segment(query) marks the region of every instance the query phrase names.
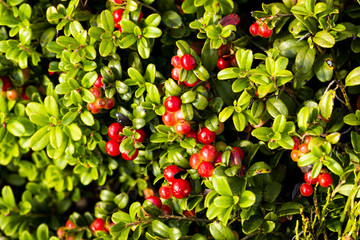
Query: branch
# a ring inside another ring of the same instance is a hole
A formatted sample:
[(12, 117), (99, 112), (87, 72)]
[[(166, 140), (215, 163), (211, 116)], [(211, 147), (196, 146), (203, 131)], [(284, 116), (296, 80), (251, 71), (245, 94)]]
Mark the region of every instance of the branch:
[(150, 223), (155, 219), (150, 219), (152, 220), (143, 221), (139, 221), (126, 224), (126, 228), (132, 226), (140, 224), (146, 224)]
[(199, 218), (191, 218), (178, 216), (172, 215), (168, 215), (164, 216), (158, 216), (158, 218), (167, 219), (174, 219), (186, 221), (190, 221), (201, 222), (210, 223), (215, 221), (216, 220), (211, 220)]
[(160, 14), (159, 11), (158, 11), (154, 8), (149, 5), (143, 3), (136, 0), (135, 2), (139, 5), (140, 5), (149, 9), (159, 14)]

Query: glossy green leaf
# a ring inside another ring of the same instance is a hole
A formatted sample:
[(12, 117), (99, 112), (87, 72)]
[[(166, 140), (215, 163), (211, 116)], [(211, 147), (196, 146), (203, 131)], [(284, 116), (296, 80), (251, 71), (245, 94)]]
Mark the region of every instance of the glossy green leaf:
[(317, 32), (314, 37), (313, 40), (314, 43), (324, 48), (332, 48), (334, 46), (335, 42), (335, 38), (329, 32), (325, 31), (319, 31), (321, 32)]
[(329, 90), (323, 95), (319, 103), (319, 105), (321, 116), (325, 118), (325, 119), (329, 119), (331, 116), (333, 109), (335, 97), (336, 93), (335, 90)]

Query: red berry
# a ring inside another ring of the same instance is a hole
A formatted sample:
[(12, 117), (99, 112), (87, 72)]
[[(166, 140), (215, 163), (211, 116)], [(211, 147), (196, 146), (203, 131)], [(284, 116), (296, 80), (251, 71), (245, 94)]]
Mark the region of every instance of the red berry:
[(161, 209), (163, 214), (166, 215), (171, 215), (172, 213), (172, 212), (171, 208), (167, 205), (163, 204)]
[(110, 140), (106, 143), (105, 148), (107, 153), (112, 156), (116, 156), (120, 155), (121, 151), (120, 153), (119, 147), (120, 147), (119, 143), (115, 140)]
[(175, 67), (173, 68), (179, 68), (183, 67), (181, 65), (181, 58), (178, 56), (176, 55), (172, 57), (171, 61), (171, 65)]
[(182, 110), (178, 110), (177, 112), (176, 110), (174, 117), (175, 115), (175, 119), (177, 122), (181, 122), (185, 121), (185, 118)]
[(96, 218), (91, 224), (90, 226), (91, 232), (92, 230), (95, 234), (98, 231), (105, 231), (105, 222), (104, 220), (100, 218)]
[(217, 150), (215, 146), (211, 145), (205, 145), (200, 151), (200, 156), (202, 159), (203, 160), (209, 162), (213, 162), (215, 159), (217, 155)]
[(136, 130), (135, 130), (138, 136), (137, 136), (135, 140), (138, 142), (143, 142), (145, 140), (146, 134), (144, 130), (142, 129), (138, 129)]
[(323, 173), (319, 175), (318, 178), (319, 185), (323, 187), (329, 187), (332, 183), (332, 176), (328, 173)]
[(315, 185), (318, 181), (319, 176), (314, 179), (311, 177), (312, 173), (312, 170), (304, 174), (304, 179), (306, 182), (307, 183), (313, 185)]
[(176, 125), (177, 121), (175, 119), (175, 114), (172, 112), (168, 112), (168, 111), (162, 116), (162, 120), (165, 126), (171, 127)]
[(187, 134), (187, 133), (191, 131), (191, 125), (186, 121), (182, 122), (180, 122), (176, 124), (174, 128), (175, 132), (181, 135)]
[(104, 98), (98, 98), (95, 102), (95, 106), (100, 109), (105, 107), (106, 106), (106, 102)]
[(97, 87), (92, 87), (90, 90), (90, 92), (95, 96), (93, 97), (97, 98), (101, 97), (101, 92), (99, 88)]
[(105, 228), (106, 232), (110, 233), (108, 232), (110, 232), (110, 228), (114, 225), (115, 225), (115, 223), (111, 221), (108, 225), (107, 224)]
[(164, 105), (167, 110), (171, 112), (175, 112), (181, 109), (181, 99), (177, 96), (170, 96), (165, 99)]
[(117, 123), (112, 123), (108, 128), (108, 137), (109, 135), (110, 139), (117, 140), (123, 138), (120, 135), (121, 132), (122, 134), (123, 127), (122, 125), (116, 122)]
[(94, 87), (101, 88), (103, 85), (102, 81), (103, 77), (101, 76), (99, 76), (93, 85)]
[(100, 109), (94, 104), (96, 103), (89, 103), (87, 104), (87, 108), (90, 112), (91, 110), (91, 113), (95, 114), (100, 112)]
[(200, 156), (200, 153), (195, 153), (190, 157), (189, 161), (189, 165), (194, 169), (198, 169), (199, 164), (203, 161), (202, 160)]
[(118, 28), (120, 27), (119, 21), (120, 23), (122, 16), (122, 15), (124, 11), (124, 9), (118, 9), (113, 12), (113, 16), (115, 24), (115, 27)]
[(305, 144), (309, 144), (311, 140), (312, 137), (311, 136), (307, 136), (304, 141)]
[(175, 180), (172, 184), (171, 189), (172, 194), (175, 198), (180, 199), (187, 197), (190, 193), (191, 189), (191, 185), (189, 181), (185, 180), (180, 178), (180, 179)]
[(4, 92), (8, 90), (8, 87), (9, 89), (12, 85), (12, 84), (11, 80), (7, 77), (2, 77), (0, 78), (2, 82), (2, 91)]
[(138, 155), (139, 151), (140, 150), (136, 149), (135, 150), (134, 154), (130, 156), (130, 154), (129, 156), (130, 150), (125, 151), (127, 152), (121, 153), (122, 158), (126, 160), (131, 161), (135, 159)]
[(252, 24), (249, 29), (250, 34), (254, 36), (258, 36), (259, 34), (258, 32), (259, 28), (259, 24), (255, 22), (255, 23)]
[(200, 176), (205, 178), (206, 177), (211, 177), (213, 173), (214, 169), (213, 163), (204, 161), (200, 163), (197, 169)]
[(104, 107), (104, 109), (112, 109), (110, 108), (114, 107), (115, 103), (115, 101), (114, 97), (110, 98), (105, 98), (106, 104)]
[(183, 215), (187, 217), (187, 218), (191, 218), (195, 217), (195, 211), (193, 210), (184, 210), (183, 213)]
[(59, 227), (57, 230), (57, 236), (61, 239), (63, 239), (64, 238), (66, 234), (65, 230), (65, 226), (61, 226), (63, 227)]
[(192, 84), (189, 83), (185, 81), (184, 80), (184, 84), (188, 87), (192, 87), (196, 86), (196, 85), (199, 81), (199, 79), (198, 79)]
[(217, 62), (217, 66), (219, 70), (222, 70), (230, 67), (230, 63), (227, 61), (222, 57), (220, 57)]
[(240, 155), (241, 160), (244, 160), (244, 156), (245, 157), (243, 152), (241, 148), (237, 147), (233, 147), (232, 151), (238, 152)]
[(154, 204), (157, 208), (161, 209), (162, 205), (162, 201), (160, 200), (161, 199), (155, 196), (151, 196), (149, 197), (145, 200), (149, 201)]
[(268, 28), (268, 26), (264, 23), (259, 27), (258, 32), (258, 33), (261, 37), (268, 38), (272, 35), (273, 30)]
[(171, 193), (171, 187), (169, 186), (161, 186), (159, 190), (159, 196), (164, 199), (168, 199), (171, 198), (172, 194)]
[(171, 72), (171, 75), (174, 80), (179, 80), (180, 78), (180, 74), (181, 68), (173, 68)]
[(15, 89), (10, 89), (12, 90), (8, 90), (6, 93), (6, 97), (9, 99), (7, 100), (16, 100), (18, 99), (20, 95), (18, 91)]
[(23, 89), (22, 93), (21, 94), (22, 99), (25, 100), (30, 100), (30, 98), (26, 93), (26, 89)]
[(194, 130), (190, 130), (190, 132), (188, 132), (185, 136), (186, 138), (191, 137), (195, 139), (196, 141), (197, 142), (198, 142), (197, 137), (197, 132)]
[(76, 225), (69, 220), (68, 219), (65, 225), (66, 228), (68, 229), (72, 229), (76, 228)]
[(302, 195), (307, 197), (312, 195), (313, 191), (313, 190), (312, 186), (306, 183), (305, 183), (301, 185), (300, 190), (300, 191)]
[(178, 166), (174, 165), (170, 165), (166, 167), (164, 171), (164, 177), (167, 181), (171, 183), (175, 181), (176, 180), (178, 180), (173, 176), (176, 174), (180, 172), (181, 170)]
[(137, 21), (138, 23), (143, 17), (143, 12), (141, 10)]
[(295, 137), (292, 137), (292, 138), (294, 142), (294, 148), (293, 146), (292, 150), (295, 150), (299, 148), (300, 142), (299, 138)]
[(297, 162), (302, 153), (298, 150), (292, 150), (291, 155), (290, 155), (292, 160), (295, 162)]
[(114, 3), (118, 4), (122, 4), (123, 2), (123, 0), (113, 0), (114, 2)]
[(309, 152), (308, 144), (303, 143), (303, 145), (302, 143), (299, 147), (299, 151), (304, 154), (307, 154), (305, 153)]
[(197, 137), (199, 142), (203, 144), (211, 144), (215, 139), (215, 133), (209, 130), (208, 128), (204, 127), (198, 132), (198, 137)]
[(222, 152), (218, 152), (216, 157), (213, 163), (215, 165), (218, 163), (222, 163), (222, 162), (221, 158), (223, 153)]
[(196, 66), (197, 65), (196, 60), (191, 54), (186, 54), (181, 57), (181, 65), (184, 69), (189, 71), (194, 69)]

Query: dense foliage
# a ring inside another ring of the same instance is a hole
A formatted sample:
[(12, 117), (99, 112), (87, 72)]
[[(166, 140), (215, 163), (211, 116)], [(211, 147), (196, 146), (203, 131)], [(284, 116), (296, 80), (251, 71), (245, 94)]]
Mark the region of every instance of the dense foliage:
[(286, 0), (261, 4), (257, 1), (207, 0), (92, 0), (0, 0), (0, 239), (197, 239), (359, 239), (360, 215), (360, 109), (360, 4), (354, 0)]

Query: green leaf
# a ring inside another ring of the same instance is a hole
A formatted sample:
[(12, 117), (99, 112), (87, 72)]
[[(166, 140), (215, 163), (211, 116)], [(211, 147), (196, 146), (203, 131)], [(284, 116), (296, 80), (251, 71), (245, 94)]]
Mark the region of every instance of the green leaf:
[(218, 73), (217, 78), (220, 80), (225, 80), (234, 78), (238, 78), (239, 77), (240, 69), (236, 67), (232, 67), (230, 68), (226, 68), (222, 70)]
[(214, 201), (215, 206), (221, 208), (227, 208), (231, 207), (234, 203), (233, 197), (229, 196), (219, 196), (215, 198)]
[(307, 73), (311, 70), (315, 60), (316, 50), (315, 48), (311, 48), (307, 45), (306, 45), (299, 50), (296, 56), (295, 63), (295, 70), (301, 73)]
[(37, 228), (36, 235), (37, 239), (49, 239), (49, 231), (48, 226), (44, 223), (42, 224)]
[(80, 128), (79, 128), (77, 124), (73, 123), (67, 126), (67, 127), (70, 134), (70, 136), (74, 141), (78, 141), (80, 140), (82, 136), (82, 132)]
[(285, 116), (286, 118), (288, 115), (288, 110), (286, 106), (281, 99), (277, 99), (276, 97), (270, 97), (266, 102), (266, 108), (270, 115), (274, 118), (278, 115), (281, 114)]
[(50, 134), (48, 130), (48, 126), (45, 126), (41, 128), (36, 132), (34, 134), (30, 139), (30, 143), (29, 146), (35, 151), (39, 151), (46, 147), (49, 144), (50, 140)]
[(348, 86), (353, 86), (360, 85), (360, 67), (358, 67), (354, 69), (346, 76), (345, 81), (345, 85)]
[(292, 202), (286, 202), (278, 208), (277, 209), (276, 213), (278, 216), (279, 217), (288, 216), (298, 214), (300, 213), (300, 208), (302, 208), (302, 205), (300, 203)]
[(254, 193), (248, 190), (247, 190), (243, 192), (242, 193), (240, 197), (239, 204), (239, 206), (242, 208), (246, 208), (250, 207), (255, 203), (256, 199), (256, 197)]
[(235, 112), (233, 115), (233, 122), (236, 129), (236, 130), (240, 132), (244, 130), (247, 125), (247, 121), (245, 115), (243, 113)]
[(233, 196), (231, 189), (226, 177), (216, 176), (212, 178), (212, 181), (213, 185), (216, 191), (217, 192), (221, 195), (226, 196)]
[(50, 115), (55, 117), (57, 120), (59, 117), (59, 112), (58, 105), (54, 97), (52, 96), (48, 96), (45, 98), (44, 105), (45, 109)]
[(93, 126), (95, 123), (94, 116), (88, 111), (86, 110), (80, 114), (81, 120), (88, 126)]
[(335, 90), (330, 90), (326, 92), (321, 98), (319, 105), (321, 116), (325, 118), (325, 119), (329, 119), (331, 116), (333, 109), (335, 96), (336, 94)]
[(278, 182), (274, 181), (269, 183), (268, 183), (265, 188), (264, 193), (264, 200), (268, 202), (274, 202), (280, 193), (281, 191), (282, 185)]
[(215, 240), (225, 240), (223, 239), (230, 240), (235, 240), (237, 239), (233, 232), (232, 233), (231, 229), (221, 223), (217, 221), (210, 224), (209, 229), (212, 236)]
[(315, 162), (317, 159), (312, 153), (308, 153), (304, 155), (299, 158), (298, 162), (298, 166), (300, 167), (304, 167), (309, 165)]
[(242, 229), (245, 234), (249, 234), (257, 230), (262, 224), (264, 220), (263, 218), (259, 216), (254, 215), (250, 217), (249, 220), (245, 220), (243, 223), (243, 225)]
[(57, 149), (60, 148), (63, 143), (63, 134), (62, 129), (58, 126), (56, 126), (50, 130), (50, 142), (53, 147), (53, 148)]
[(305, 107), (301, 108), (297, 115), (297, 119), (299, 128), (301, 131), (305, 132), (308, 127), (308, 123), (310, 115), (310, 111), (308, 107)]
[(265, 127), (261, 127), (254, 129), (251, 133), (253, 136), (262, 141), (269, 141), (271, 138), (272, 133), (273, 135), (273, 130), (269, 128)]
[(328, 156), (325, 156), (325, 161), (324, 159), (323, 163), (330, 171), (339, 176), (343, 173), (343, 169), (339, 163), (334, 159)]
[(157, 38), (161, 36), (162, 35), (162, 31), (158, 28), (156, 27), (148, 26), (143, 29), (143, 36), (147, 38)]
[(94, 71), (90, 72), (89, 72), (85, 74), (81, 80), (81, 85), (85, 88), (91, 88), (96, 81), (98, 77), (98, 74)]
[(314, 37), (313, 40), (314, 43), (324, 48), (332, 48), (335, 44), (335, 39), (329, 32), (325, 31), (319, 31), (321, 32), (317, 32)]
[(255, 175), (270, 173), (271, 171), (271, 167), (267, 164), (264, 162), (257, 162), (250, 166), (246, 173), (246, 176), (248, 177), (257, 176)]
[(100, 45), (99, 46), (99, 52), (102, 57), (106, 57), (106, 56), (110, 55), (115, 47), (112, 41), (101, 41)]
[(219, 116), (219, 120), (220, 122), (224, 122), (233, 114), (234, 110), (235, 110), (233, 106), (229, 106), (225, 108), (220, 112)]
[(8, 206), (12, 208), (15, 208), (16, 206), (15, 198), (12, 190), (10, 186), (4, 186), (2, 189), (2, 199), (4, 203)]
[(110, 32), (114, 31), (114, 18), (109, 10), (105, 10), (101, 12), (100, 19), (102, 25), (105, 30)]

